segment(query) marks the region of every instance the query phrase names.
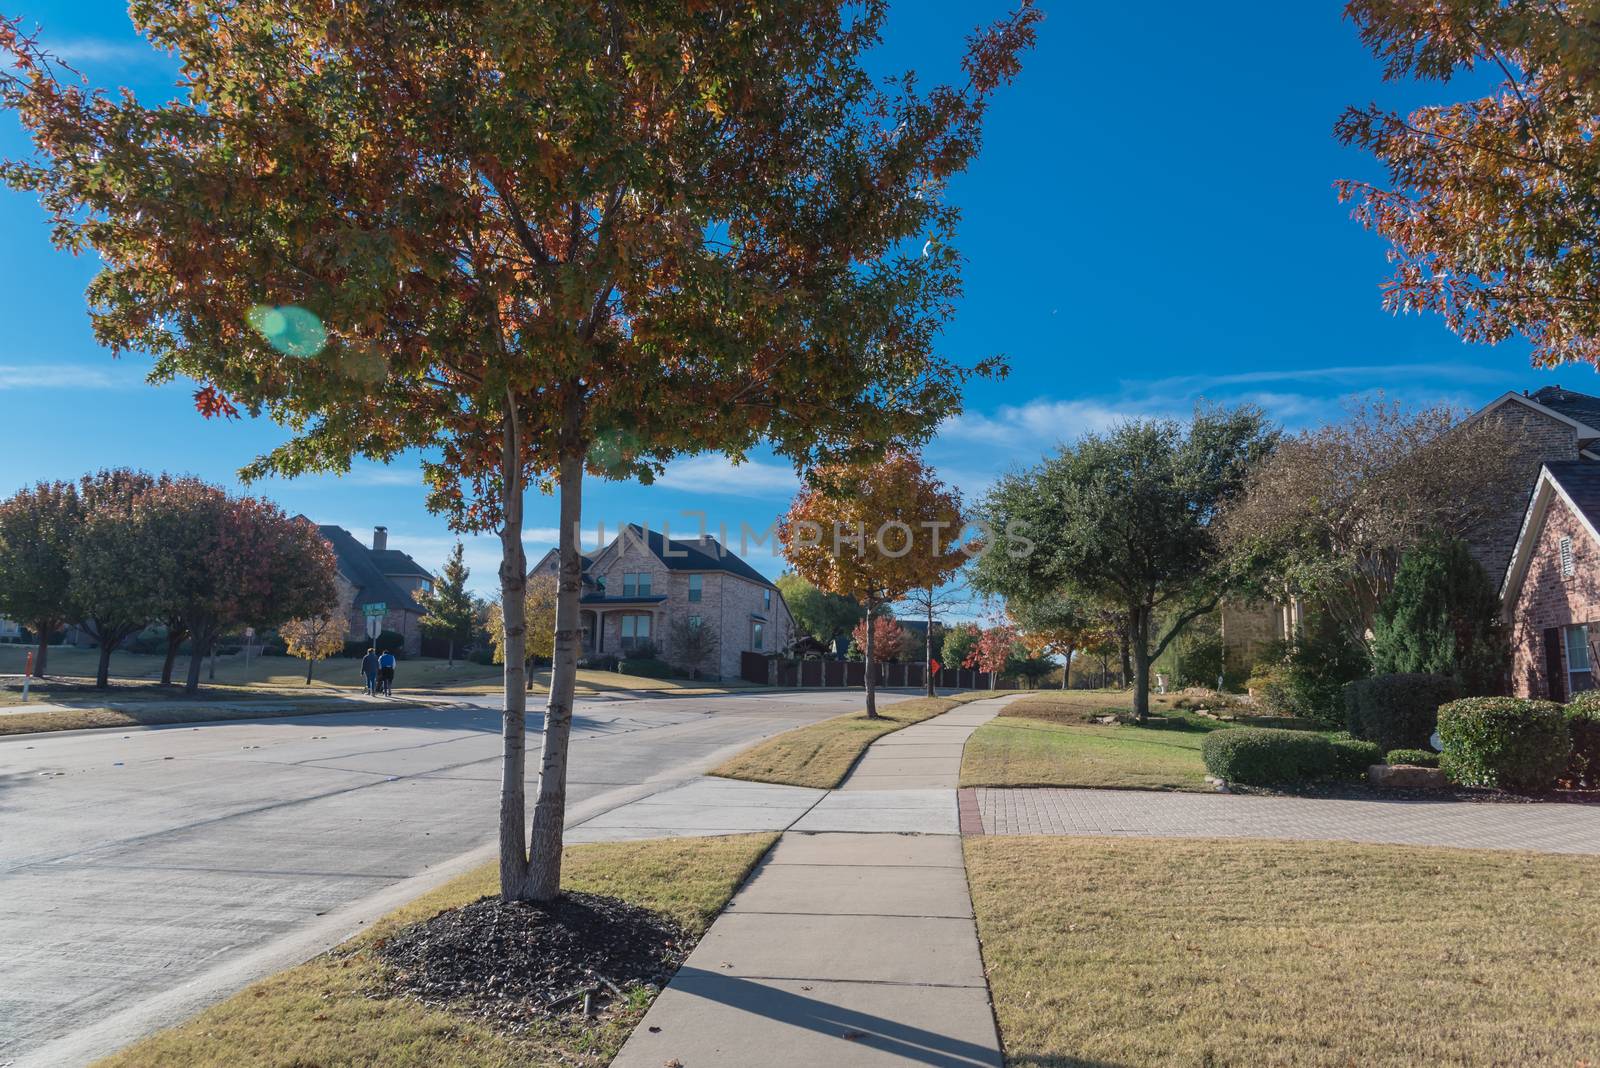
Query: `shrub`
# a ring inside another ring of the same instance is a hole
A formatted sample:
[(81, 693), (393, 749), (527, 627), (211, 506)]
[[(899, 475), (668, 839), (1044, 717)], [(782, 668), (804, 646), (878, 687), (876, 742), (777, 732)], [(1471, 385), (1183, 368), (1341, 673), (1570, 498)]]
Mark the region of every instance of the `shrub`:
[(1435, 729), (1440, 706), (1460, 696), (1457, 684), (1448, 676), (1416, 674), (1390, 674), (1353, 682), (1345, 687), (1345, 705), (1348, 730), (1357, 737), (1375, 742), (1383, 749), (1426, 747)]
[(1371, 765), (1383, 763), (1383, 750), (1377, 743), (1351, 737), (1347, 735), (1336, 735), (1329, 740), (1332, 747), (1334, 760), (1333, 773), (1337, 779), (1354, 780), (1363, 778)]
[(1565, 717), (1572, 751), (1566, 771), (1562, 777), (1573, 788), (1600, 788), (1600, 691), (1586, 691), (1575, 696), (1565, 709)]
[(1336, 761), (1333, 746), (1325, 736), (1310, 732), (1265, 728), (1236, 728), (1210, 732), (1202, 742), (1201, 751), (1207, 771), (1223, 780), (1248, 785), (1292, 784), (1327, 776), (1335, 771)]
[(405, 640), (402, 634), (388, 630), (383, 630), (374, 644), (380, 654), (387, 651), (392, 653), (399, 659), (405, 659)]
[(641, 677), (654, 678), (669, 678), (673, 673), (671, 666), (665, 662), (654, 658), (630, 658), (619, 661), (616, 670), (623, 674)]
[(1510, 654), (1501, 622), (1499, 598), (1493, 582), (1462, 541), (1433, 539), (1407, 552), (1396, 573), (1392, 592), (1380, 606), (1373, 626), (1372, 653), (1374, 670), (1379, 673), (1423, 673), (1450, 675), (1466, 697), (1501, 693)]
[(1441, 765), (1453, 781), (1466, 785), (1528, 790), (1548, 790), (1567, 766), (1571, 748), (1564, 708), (1554, 702), (1513, 698), (1467, 698), (1444, 705), (1439, 712), (1438, 727), (1443, 747)]
[(1342, 693), (1345, 684), (1368, 675), (1368, 662), (1365, 652), (1340, 629), (1324, 618), (1311, 621), (1301, 639), (1293, 643), (1274, 642), (1265, 649), (1254, 670), (1250, 684), (1261, 704), (1273, 713), (1308, 720), (1324, 727), (1341, 726), (1344, 720)]
[(1430, 750), (1410, 748), (1401, 748), (1388, 751), (1386, 758), (1386, 763), (1392, 766), (1405, 765), (1434, 768), (1438, 768), (1440, 761), (1439, 754)]
[(614, 655), (604, 654), (581, 659), (578, 666), (585, 669), (604, 671), (616, 671), (620, 660)]
[(488, 666), (492, 666), (495, 662), (494, 658), (495, 654), (492, 646), (473, 647), (467, 655), (466, 659), (473, 663)]

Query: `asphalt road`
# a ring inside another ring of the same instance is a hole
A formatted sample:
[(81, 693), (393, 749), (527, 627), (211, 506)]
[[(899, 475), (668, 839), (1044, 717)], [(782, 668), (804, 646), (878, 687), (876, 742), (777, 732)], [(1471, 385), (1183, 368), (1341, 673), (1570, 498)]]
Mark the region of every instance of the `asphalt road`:
[[(499, 775), (498, 698), (483, 698), (473, 707), (365, 712), (0, 739), (0, 1065), (83, 1063), (259, 977), (329, 946), (380, 913), (488, 855), (495, 830)], [(569, 784), (569, 825), (687, 779), (760, 737), (860, 707), (859, 694), (808, 692), (673, 698), (596, 698), (579, 700)], [(535, 787), (537, 738), (531, 737), (529, 794)]]

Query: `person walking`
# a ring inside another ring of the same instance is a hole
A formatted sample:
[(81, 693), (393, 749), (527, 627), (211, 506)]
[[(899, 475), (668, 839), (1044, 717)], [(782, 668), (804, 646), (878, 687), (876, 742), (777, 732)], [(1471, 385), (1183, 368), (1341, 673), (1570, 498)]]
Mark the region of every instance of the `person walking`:
[(363, 658), (361, 664), (361, 669), (366, 681), (366, 693), (370, 696), (375, 696), (377, 692), (379, 669), (379, 659), (375, 648), (369, 648)]
[(386, 650), (378, 658), (381, 688), (384, 696), (392, 696), (392, 684), (395, 674), (396, 659), (392, 651)]

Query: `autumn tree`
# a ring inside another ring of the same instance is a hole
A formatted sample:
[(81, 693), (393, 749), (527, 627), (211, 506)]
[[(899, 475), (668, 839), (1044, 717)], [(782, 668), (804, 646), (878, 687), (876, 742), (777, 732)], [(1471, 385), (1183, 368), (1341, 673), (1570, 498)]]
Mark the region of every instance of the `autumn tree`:
[(1353, 641), (1365, 648), (1381, 606), (1392, 591), (1403, 556), (1433, 538), (1473, 540), (1500, 530), (1509, 518), (1520, 523), (1531, 474), (1527, 442), (1514, 424), (1491, 417), (1466, 419), (1449, 405), (1410, 411), (1380, 400), (1355, 403), (1345, 420), (1285, 438), (1271, 456), (1250, 474), (1245, 493), (1232, 502), (1224, 523), (1225, 538), (1236, 553), (1251, 558), (1255, 593), (1282, 598), (1298, 596), (1315, 601)]
[(957, 625), (946, 632), (942, 643), (941, 652), (944, 665), (951, 668), (965, 667), (982, 634), (981, 628), (974, 624), (969, 623)]
[(70, 549), (81, 522), (81, 508), (75, 485), (69, 482), (41, 482), (0, 501), (0, 615), (23, 623), (33, 631), (38, 645), (32, 671), (37, 678), (46, 674), (51, 634), (78, 615), (71, 601)]
[(1013, 625), (1007, 622), (1000, 622), (982, 630), (964, 665), (990, 675), (989, 683), (991, 689), (995, 688), (999, 676), (1015, 656), (1019, 641), (1019, 633)]
[(868, 647), (873, 648), (876, 662), (888, 662), (899, 660), (905, 651), (905, 632), (900, 623), (886, 610), (882, 610), (871, 620), (864, 619), (852, 630), (850, 650), (852, 654), (859, 652), (864, 661)]
[(1199, 408), (1187, 427), (1170, 420), (1132, 420), (1084, 437), (1034, 469), (1005, 476), (987, 495), (979, 512), (992, 530), (1023, 532), (1036, 543), (1026, 552), (992, 550), (985, 554), (986, 582), (993, 591), (1021, 601), (1068, 594), (1115, 610), (1121, 617), (1131, 659), (1135, 714), (1141, 721), (1148, 717), (1150, 664), (1192, 620), (1215, 609), (1221, 597), (1239, 582), (1239, 561), (1219, 537), (1221, 511), (1242, 494), (1249, 473), (1271, 450), (1276, 438), (1260, 410), (1245, 405), (1237, 409)]
[[(77, 86), (12, 23), (0, 30), (0, 92), (33, 136), (36, 156), (7, 166), (7, 180), (42, 197), (61, 247), (95, 251), (104, 267), (89, 293), (97, 338), (115, 350), (153, 353), (157, 381), (184, 376), (200, 383), (196, 401), (208, 414), (269, 413), (294, 431), (291, 440), (245, 469), (246, 476), (348, 469), (355, 455), (384, 460), (423, 446), (430, 504), (460, 530), (498, 532), (506, 672), (500, 824), (502, 896), (548, 901), (558, 895), (574, 677), (581, 638), (579, 525), (584, 472), (649, 480), (672, 456), (707, 450), (741, 455), (764, 439), (801, 468), (855, 458), (896, 440), (918, 440), (958, 407), (963, 380), (998, 364), (965, 368), (937, 355), (933, 344), (959, 293), (959, 261), (945, 183), (975, 157), (989, 100), (1018, 70), (1039, 16), (1030, 2), (969, 38), (960, 85), (923, 88), (913, 76), (878, 82), (865, 67), (887, 15), (886, 0), (750, 0), (632, 6), (560, 0), (362, 5), (329, 0), (147, 0), (132, 9), (137, 29), (180, 62), (180, 93), (157, 106)], [(525, 485), (559, 491), (560, 565), (554, 661), (531, 829), (525, 805)]]
[(1081, 601), (1069, 595), (1006, 602), (1007, 615), (1018, 631), (1019, 639), (1033, 657), (1040, 658), (1061, 657), (1063, 662), (1062, 689), (1067, 688), (1072, 659), (1091, 637), (1099, 623)]
[(466, 586), (471, 570), (464, 564), (464, 547), (458, 540), (446, 561), (431, 591), (423, 591), (417, 598), (425, 610), (421, 625), (425, 632), (448, 642), (448, 664), (452, 667), (457, 647), (471, 641), (474, 618), (474, 603)]
[[(555, 647), (555, 628), (559, 594), (558, 579), (546, 572), (529, 576), (524, 588), (524, 607), (523, 616), (526, 621), (523, 646), (525, 661), (523, 667), (524, 686), (531, 685), (533, 660), (552, 657)], [(487, 606), (486, 625), (494, 651), (494, 663), (505, 664), (509, 645), (506, 632), (505, 613), (497, 600)]]
[(152, 475), (127, 469), (105, 470), (81, 479), (78, 492), (83, 516), (71, 546), (69, 561), (71, 602), (81, 617), (78, 624), (98, 645), (96, 687), (108, 688), (110, 655), (128, 638), (144, 628), (156, 616), (160, 580), (170, 561), (158, 527), (151, 522), (147, 495), (159, 484)]
[(307, 664), (306, 685), (312, 682), (315, 662), (340, 654), (344, 650), (347, 625), (342, 613), (325, 612), (312, 616), (289, 620), (279, 626), (279, 634), (285, 641), (289, 655), (305, 659)]
[(1350, 0), (1345, 10), (1392, 80), (1414, 77), (1448, 84), (1459, 74), (1486, 71), (1500, 79), (1497, 91), (1398, 114), (1372, 105), (1349, 108), (1335, 127), (1339, 139), (1372, 152), (1389, 171), (1386, 185), (1347, 180), (1337, 184), (1341, 199), (1354, 201), (1356, 218), (1391, 241), (1396, 270), (1382, 292), (1385, 305), (1396, 312), (1435, 310), (1465, 340), (1494, 343), (1520, 333), (1532, 343), (1534, 363), (1547, 366), (1574, 360), (1600, 365), (1600, 217), (1593, 208), (1600, 196), (1600, 141), (1593, 135), (1600, 108), (1600, 40), (1592, 3), (1468, 0)]
[(802, 577), (793, 573), (780, 576), (775, 583), (800, 630), (821, 642), (830, 642), (842, 635), (851, 632), (864, 616), (863, 608), (850, 597), (823, 591)]
[(863, 606), (865, 679), (867, 718), (877, 718), (873, 622), (886, 607), (915, 588), (939, 584), (966, 562), (967, 555), (960, 541), (963, 520), (959, 498), (942, 484), (913, 452), (893, 450), (872, 464), (827, 466), (813, 473), (778, 526), (778, 537), (787, 559), (796, 572), (821, 589), (851, 598)]

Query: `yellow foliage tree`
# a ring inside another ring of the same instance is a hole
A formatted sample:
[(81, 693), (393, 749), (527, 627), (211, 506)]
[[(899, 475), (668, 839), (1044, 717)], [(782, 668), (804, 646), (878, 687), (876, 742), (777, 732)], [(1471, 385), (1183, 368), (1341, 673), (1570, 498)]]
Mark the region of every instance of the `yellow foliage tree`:
[[(526, 625), (525, 649), (527, 658), (524, 674), (531, 684), (531, 661), (537, 658), (550, 659), (554, 652), (558, 584), (555, 576), (545, 573), (530, 575), (526, 583), (524, 600)], [(506, 643), (502, 607), (498, 601), (490, 604), (487, 617), (487, 625), (494, 651), (494, 663), (501, 664), (505, 662)]]
[(288, 621), (279, 628), (280, 636), (284, 639), (289, 655), (306, 659), (307, 665), (306, 685), (311, 683), (315, 662), (342, 653), (345, 645), (345, 627), (343, 618), (335, 618), (330, 612), (321, 615)]
[(939, 586), (968, 559), (959, 539), (964, 523), (960, 498), (941, 483), (913, 452), (893, 449), (875, 464), (818, 468), (798, 494), (777, 531), (785, 556), (798, 574), (822, 590), (855, 598), (866, 610), (865, 676), (867, 717), (876, 719), (873, 621), (884, 607), (914, 589)]

